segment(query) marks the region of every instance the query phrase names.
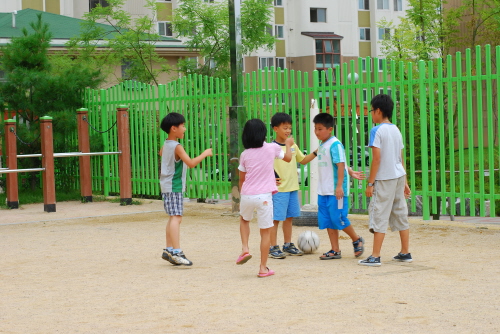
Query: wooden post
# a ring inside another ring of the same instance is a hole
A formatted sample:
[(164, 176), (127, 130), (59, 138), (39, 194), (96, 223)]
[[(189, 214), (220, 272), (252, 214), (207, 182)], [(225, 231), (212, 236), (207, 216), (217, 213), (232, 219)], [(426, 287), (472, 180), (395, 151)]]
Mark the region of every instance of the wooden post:
[(124, 105), (120, 105), (117, 109), (117, 117), (118, 149), (121, 153), (119, 156), (119, 167), (120, 189), (120, 205), (128, 205), (132, 204), (132, 195), (131, 172), (130, 136), (129, 117), (128, 108)]
[(41, 145), (42, 161), (42, 167), (46, 169), (42, 172), (43, 184), (44, 208), (44, 212), (56, 212), (56, 204), (55, 181), (54, 163), (53, 140), (53, 134), (52, 117), (46, 116), (40, 118)]
[[(12, 169), (17, 169), (17, 140), (15, 135), (16, 127), (16, 121), (12, 119), (7, 119), (4, 124), (4, 129), (6, 144), (6, 148), (7, 168)], [(7, 173), (6, 178), (7, 183), (6, 186), (7, 203), (7, 207), (11, 209), (16, 209), (19, 207), (18, 188), (18, 173)]]
[[(90, 156), (80, 156), (79, 159), (80, 184), (82, 201), (85, 202), (93, 202), (92, 192), (91, 169)], [(80, 152), (85, 153), (90, 153), (89, 131), (87, 122), (84, 121), (88, 119), (88, 109), (82, 108), (77, 110), (78, 126), (78, 143)]]

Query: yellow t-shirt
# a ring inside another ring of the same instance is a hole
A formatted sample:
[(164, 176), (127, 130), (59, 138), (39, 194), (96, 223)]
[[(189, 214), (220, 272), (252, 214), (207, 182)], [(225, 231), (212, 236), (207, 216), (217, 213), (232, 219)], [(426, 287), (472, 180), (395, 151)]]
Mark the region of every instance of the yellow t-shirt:
[[(295, 143), (291, 148), (292, 154), (292, 158), (289, 163), (281, 159), (275, 159), (274, 164), (274, 168), (275, 172), (281, 179), (281, 183), (278, 187), (278, 192), (288, 192), (295, 191), (299, 189), (297, 169), (297, 163), (303, 160), (305, 156), (304, 155)], [(277, 144), (281, 147), (283, 152), (286, 152), (286, 147), (284, 144), (280, 144), (275, 141), (273, 142)]]

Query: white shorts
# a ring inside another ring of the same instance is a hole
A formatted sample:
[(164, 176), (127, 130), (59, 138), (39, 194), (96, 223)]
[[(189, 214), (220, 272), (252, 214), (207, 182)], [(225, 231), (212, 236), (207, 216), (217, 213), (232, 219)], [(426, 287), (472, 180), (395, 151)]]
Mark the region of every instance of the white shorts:
[(254, 211), (255, 209), (257, 212), (257, 217), (258, 225), (260, 229), (266, 229), (274, 226), (273, 219), (273, 206), (272, 193), (264, 193), (266, 194), (250, 195), (241, 195), (240, 210), (240, 214), (244, 220), (248, 221), (252, 220)]

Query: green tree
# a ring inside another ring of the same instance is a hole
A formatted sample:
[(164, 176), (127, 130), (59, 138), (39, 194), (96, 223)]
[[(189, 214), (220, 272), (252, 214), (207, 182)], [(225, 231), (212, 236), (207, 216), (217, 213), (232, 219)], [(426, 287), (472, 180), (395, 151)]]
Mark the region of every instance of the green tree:
[[(155, 0), (146, 0), (145, 8), (151, 10), (152, 16), (143, 16), (133, 19), (130, 13), (122, 9), (125, 0), (108, 0), (108, 6), (104, 7), (99, 5), (84, 15), (81, 34), (71, 39), (68, 46), (77, 56), (86, 59), (90, 59), (107, 73), (112, 73), (116, 66), (127, 64), (126, 77), (150, 84), (158, 84), (158, 76), (162, 73), (168, 73), (170, 69), (166, 60), (158, 55), (156, 51), (156, 45), (163, 38), (157, 34), (154, 18), (157, 11), (157, 5)], [(102, 41), (106, 41), (103, 46)]]
[[(22, 140), (19, 145), (19, 151), (23, 153), (40, 153), (39, 129), (38, 121), (41, 116), (54, 116), (54, 150), (62, 152), (66, 151), (72, 143), (70, 134), (76, 130), (75, 110), (83, 105), (83, 94), (86, 87), (95, 88), (102, 82), (102, 77), (97, 70), (85, 63), (60, 54), (49, 56), (48, 51), (50, 45), (51, 37), (49, 26), (42, 21), (42, 13), (35, 22), (30, 23), (31, 30), (23, 29), (21, 37), (13, 38), (12, 42), (1, 48), (2, 54), (0, 62), (7, 76), (7, 81), (0, 85), (0, 94), (4, 103), (9, 109), (17, 111), (19, 122), (17, 133)], [(39, 166), (40, 162), (39, 158), (19, 160), (20, 166), (33, 167)], [(36, 174), (31, 173), (31, 188), (37, 187)], [(62, 176), (61, 181), (70, 180)], [(62, 170), (65, 162), (60, 162)]]
[(461, 35), (457, 46), (461, 47), (465, 47), (473, 49), (476, 45), (484, 45), (489, 44), (493, 46), (500, 45), (500, 0), (463, 0), (461, 5), (450, 9), (450, 12), (454, 14), (458, 19), (460, 24), (466, 33)]
[[(183, 60), (179, 62), (179, 70), (187, 74), (194, 73), (223, 78), (229, 78), (230, 72), (229, 12), (227, 0), (212, 3), (208, 3), (201, 0), (183, 0), (174, 11), (172, 22), (174, 32), (180, 37), (186, 39), (185, 43), (190, 49), (199, 51), (200, 55), (205, 61), (201, 65), (189, 60)], [(275, 39), (268, 31), (269, 23), (272, 18), (272, 1), (252, 0), (246, 0), (242, 2), (241, 15), (242, 54), (247, 55), (261, 48), (270, 50), (274, 47)]]

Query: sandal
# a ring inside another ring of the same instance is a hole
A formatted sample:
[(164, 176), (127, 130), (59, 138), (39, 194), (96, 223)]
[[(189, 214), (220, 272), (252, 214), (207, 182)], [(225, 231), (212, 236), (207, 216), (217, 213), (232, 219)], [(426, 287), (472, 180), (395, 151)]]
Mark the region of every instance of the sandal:
[(237, 265), (241, 265), (245, 263), (252, 258), (252, 255), (248, 253), (243, 253), (245, 254), (240, 255), (237, 260), (236, 263)]
[[(364, 240), (362, 237), (358, 237), (360, 238), (351, 244), (353, 244), (354, 252), (355, 257), (359, 257), (363, 254), (364, 250)], [(361, 246), (359, 245), (361, 242)], [(357, 254), (358, 253), (360, 254)]]
[(337, 252), (333, 250), (331, 250), (325, 253), (321, 256), (320, 257), (321, 260), (337, 259), (341, 259), (341, 251)]
[(271, 276), (275, 274), (275, 271), (272, 270), (267, 267), (266, 268), (268, 271), (265, 273), (261, 273), (259, 272), (257, 276), (260, 277), (266, 277)]

